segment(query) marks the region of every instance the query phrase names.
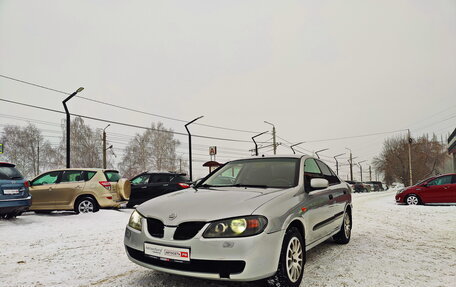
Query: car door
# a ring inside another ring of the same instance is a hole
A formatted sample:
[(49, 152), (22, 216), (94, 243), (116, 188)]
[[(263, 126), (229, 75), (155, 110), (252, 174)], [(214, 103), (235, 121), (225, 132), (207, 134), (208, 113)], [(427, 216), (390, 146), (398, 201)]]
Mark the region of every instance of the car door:
[(328, 223), (331, 219), (333, 215), (330, 209), (330, 203), (331, 205), (330, 197), (332, 190), (328, 188), (317, 190), (312, 189), (310, 182), (312, 178), (324, 178), (324, 177), (319, 167), (314, 159), (309, 158), (304, 161), (304, 183), (305, 191), (307, 195), (304, 200), (306, 201), (306, 206), (310, 206), (309, 207), (306, 213), (308, 217), (309, 228), (306, 240), (306, 245), (311, 244), (329, 234), (331, 229), (328, 225)]
[(149, 182), (151, 175), (149, 174), (142, 174), (137, 176), (131, 180), (132, 185), (131, 192), (130, 201), (134, 202), (135, 204), (137, 203), (141, 203), (147, 200)]
[(55, 186), (53, 193), (54, 193), (55, 207), (57, 209), (65, 209), (72, 208), (71, 204), (77, 196), (84, 188), (85, 184), (82, 172), (81, 170), (64, 170), (59, 180), (59, 184)]
[(32, 195), (32, 206), (29, 208), (32, 210), (36, 209), (49, 210), (55, 210), (55, 203), (53, 191), (58, 184), (58, 180), (61, 174), (61, 171), (50, 171), (52, 172), (45, 173), (39, 176), (31, 181), (31, 185), (28, 192)]
[(328, 227), (334, 231), (339, 229), (342, 224), (344, 211), (345, 211), (345, 204), (349, 197), (348, 193), (348, 189), (346, 185), (341, 183), (339, 179), (331, 169), (324, 163), (322, 161), (316, 160), (317, 163), (320, 168), (325, 179), (327, 179), (329, 183), (329, 190), (331, 190), (331, 194), (329, 196), (330, 203), (329, 204), (329, 210), (332, 220), (328, 222)]
[(442, 203), (447, 201), (445, 201), (449, 193), (449, 191), (452, 185), (452, 175), (444, 175), (446, 176), (441, 176), (434, 179), (430, 181), (426, 184), (424, 189), (420, 195), (424, 203)]
[(447, 188), (447, 193), (445, 197), (445, 202), (452, 203), (456, 203), (456, 174), (452, 176), (452, 182), (448, 189)]
[(149, 198), (153, 198), (162, 195), (166, 193), (168, 189), (172, 175), (163, 173), (158, 173), (160, 174), (153, 174), (150, 179), (149, 181), (148, 190), (148, 196)]

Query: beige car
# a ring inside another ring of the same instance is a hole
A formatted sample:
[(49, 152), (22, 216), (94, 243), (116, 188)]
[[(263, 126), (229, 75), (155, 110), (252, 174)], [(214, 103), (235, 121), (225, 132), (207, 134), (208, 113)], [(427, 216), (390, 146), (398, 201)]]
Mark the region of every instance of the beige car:
[(126, 179), (121, 179), (118, 171), (114, 170), (110, 170), (87, 168), (73, 168), (50, 171), (42, 174), (30, 181), (30, 193), (32, 196), (32, 206), (28, 209), (40, 213), (48, 213), (54, 210), (73, 210), (77, 213), (97, 212), (99, 208), (119, 208), (121, 203), (125, 203), (129, 198), (131, 190), (131, 183)]

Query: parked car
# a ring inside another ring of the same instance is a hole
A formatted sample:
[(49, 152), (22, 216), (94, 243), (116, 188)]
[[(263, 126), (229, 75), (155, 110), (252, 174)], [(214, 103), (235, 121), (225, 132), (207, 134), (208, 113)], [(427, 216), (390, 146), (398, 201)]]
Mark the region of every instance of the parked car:
[(426, 204), (456, 204), (456, 174), (447, 174), (429, 178), (417, 184), (398, 191), (395, 198), (397, 203), (404, 203), (409, 205)]
[(371, 187), (368, 185), (360, 182), (354, 181), (344, 181), (347, 182), (349, 184), (353, 192), (369, 192), (371, 191)]
[(172, 192), (184, 189), (190, 187), (191, 181), (185, 174), (167, 172), (169, 173), (154, 173), (144, 172), (131, 179), (131, 194), (126, 207), (132, 207), (141, 204), (146, 201), (159, 196)]
[[(306, 252), (331, 237), (338, 243), (345, 244), (350, 241), (352, 224), (351, 190), (323, 161), (307, 156), (283, 156), (257, 157), (232, 161), (227, 163), (209, 175), (194, 187), (155, 198), (139, 206), (133, 212), (126, 227), (124, 242), (127, 255), (131, 261), (145, 267), (174, 274), (219, 280), (252, 281), (266, 278), (270, 286), (299, 286), (302, 281)], [(231, 182), (225, 178), (234, 178)]]
[(29, 184), (15, 167), (15, 165), (10, 163), (0, 162), (0, 218), (11, 218), (20, 215), (30, 207), (31, 203), (31, 197), (29, 193)]
[(369, 181), (365, 183), (369, 184), (371, 187), (371, 191), (383, 191), (384, 189), (382, 183), (379, 181)]
[(37, 213), (48, 213), (55, 210), (73, 210), (77, 213), (95, 212), (102, 208), (116, 208), (128, 200), (131, 190), (130, 180), (125, 179), (121, 179), (118, 171), (112, 170), (81, 168), (73, 168), (69, 169), (65, 169), (49, 171), (38, 176), (30, 182), (30, 192), (33, 197), (31, 209)]

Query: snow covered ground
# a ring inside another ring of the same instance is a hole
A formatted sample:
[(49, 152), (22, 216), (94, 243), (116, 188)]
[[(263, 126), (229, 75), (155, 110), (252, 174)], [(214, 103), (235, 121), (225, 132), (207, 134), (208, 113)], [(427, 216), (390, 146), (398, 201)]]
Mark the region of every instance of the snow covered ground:
[[(456, 286), (456, 206), (399, 206), (394, 203), (394, 192), (389, 191), (354, 195), (354, 225), (351, 243), (341, 246), (329, 241), (309, 251), (302, 286)], [(48, 215), (37, 215), (29, 212), (14, 220), (0, 222), (0, 286), (213, 286), (253, 286), (246, 284), (212, 281), (181, 277), (153, 271), (136, 265), (129, 261), (124, 253), (123, 240), (124, 228), (132, 210), (103, 210), (95, 214), (77, 215), (67, 212)]]

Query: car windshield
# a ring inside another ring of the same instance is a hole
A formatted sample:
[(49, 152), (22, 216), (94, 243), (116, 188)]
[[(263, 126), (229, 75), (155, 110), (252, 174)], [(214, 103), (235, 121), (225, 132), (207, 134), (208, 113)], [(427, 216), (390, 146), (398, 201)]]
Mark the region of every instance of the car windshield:
[(19, 171), (14, 167), (10, 166), (0, 166), (0, 179), (8, 180), (13, 179), (22, 179), (23, 177)]
[(247, 187), (270, 188), (288, 188), (297, 186), (298, 182), (299, 164), (301, 159), (293, 158), (262, 158), (256, 159), (241, 160), (230, 162), (223, 166), (203, 182), (199, 184), (199, 187), (219, 187), (226, 186)]

